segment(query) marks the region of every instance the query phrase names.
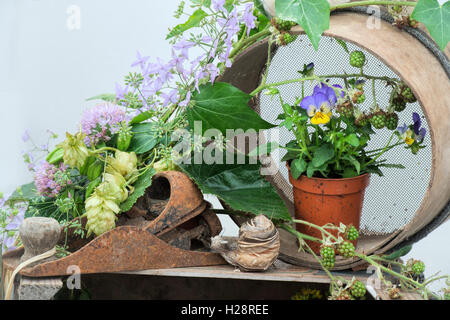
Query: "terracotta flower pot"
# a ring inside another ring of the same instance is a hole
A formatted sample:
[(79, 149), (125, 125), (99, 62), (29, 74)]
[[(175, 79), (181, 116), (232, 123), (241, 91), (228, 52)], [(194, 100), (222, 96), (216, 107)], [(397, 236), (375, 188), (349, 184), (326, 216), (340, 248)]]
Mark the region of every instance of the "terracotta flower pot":
[[(361, 213), (363, 204), (365, 190), (369, 183), (370, 175), (366, 174), (351, 178), (334, 179), (316, 178), (309, 178), (303, 174), (297, 179), (293, 179), (288, 164), (289, 179), (293, 187), (295, 214), (296, 219), (303, 220), (314, 224), (320, 226), (331, 223), (339, 227), (340, 223), (347, 225), (354, 225), (359, 231)], [(296, 224), (296, 227), (299, 232), (319, 238), (321, 238), (321, 234), (319, 230), (302, 224)], [(319, 254), (321, 243), (306, 241), (315, 253)], [(338, 232), (330, 232), (335, 235)], [(356, 241), (353, 242), (356, 248)]]

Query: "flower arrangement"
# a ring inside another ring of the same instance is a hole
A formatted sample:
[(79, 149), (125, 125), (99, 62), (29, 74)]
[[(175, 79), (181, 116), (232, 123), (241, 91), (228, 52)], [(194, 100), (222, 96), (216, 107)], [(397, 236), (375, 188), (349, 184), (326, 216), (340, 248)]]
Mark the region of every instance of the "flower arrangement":
[[(290, 161), (293, 175), (297, 177), (306, 172), (308, 176), (349, 177), (368, 172), (380, 173), (380, 167), (401, 165), (386, 164), (380, 157), (395, 146), (404, 145), (414, 153), (423, 147), (423, 139), (426, 133), (417, 114), (413, 114), (413, 124), (398, 126), (396, 112), (400, 112), (416, 98), (401, 80), (363, 74), (365, 58), (359, 51), (350, 53), (350, 65), (360, 69), (360, 74), (316, 75), (313, 62), (303, 67), (301, 78), (278, 83), (266, 83), (267, 74), (257, 89), (248, 94), (228, 83), (218, 81), (218, 77), (232, 64), (235, 57), (247, 47), (265, 38), (284, 46), (296, 39), (288, 31), (298, 22), (305, 30), (314, 46), (318, 45), (318, 35), (325, 30), (330, 11), (363, 3), (355, 3), (330, 7), (326, 0), (276, 0), (277, 19), (265, 12), (266, 1), (228, 0), (191, 0), (189, 10), (182, 0), (175, 14), (178, 19), (187, 13), (189, 18), (169, 31), (167, 38), (172, 46), (169, 59), (153, 59), (138, 52), (132, 67), (138, 70), (125, 76), (124, 84), (116, 84), (115, 93), (89, 98), (103, 101), (82, 115), (78, 132), (68, 133), (51, 151), (48, 146), (34, 147), (34, 151), (45, 156), (39, 163), (36, 154), (26, 152), (23, 158), (34, 175), (34, 181), (19, 188), (12, 194), (0, 196), (2, 249), (11, 249), (21, 244), (16, 231), (24, 217), (36, 215), (56, 218), (67, 230), (74, 227), (80, 236), (99, 236), (114, 228), (118, 215), (129, 210), (151, 184), (153, 175), (163, 170), (182, 170), (194, 180), (203, 192), (215, 194), (237, 211), (268, 215), (279, 226), (296, 235), (305, 249), (315, 256), (333, 280), (334, 297), (361, 297), (364, 291), (359, 282), (353, 281), (342, 287), (328, 270), (333, 266), (336, 252), (346, 257), (356, 256), (401, 279), (404, 286), (422, 290), (426, 296), (431, 294), (425, 286), (407, 275), (412, 266), (405, 266), (405, 273), (399, 274), (381, 264), (390, 257), (367, 256), (356, 252), (349, 242), (359, 235), (348, 231), (349, 226), (311, 226), (322, 231), (323, 239), (314, 238), (297, 232), (290, 224), (309, 222), (293, 220), (275, 190), (260, 174), (261, 163), (223, 163), (230, 153), (220, 152), (231, 147), (227, 129), (263, 130), (275, 127), (248, 107), (249, 100), (261, 92), (278, 97), (284, 111), (279, 117), (283, 126), (294, 132), (296, 139), (285, 146), (272, 142), (269, 149), (284, 147), (288, 152), (284, 161)], [(375, 103), (369, 115), (359, 110), (358, 105), (364, 101), (364, 87), (368, 81), (383, 81), (392, 88), (390, 104), (385, 111)], [(296, 104), (290, 105), (284, 102), (277, 87), (289, 82), (299, 82), (303, 88)], [(382, 150), (366, 150), (372, 133), (385, 127), (393, 133)], [(445, 20), (430, 22), (422, 15), (428, 9), (426, 1), (420, 0), (413, 16), (428, 25), (445, 24)], [(319, 241), (328, 248), (318, 257), (305, 245), (305, 240)], [(211, 155), (216, 164), (196, 161), (196, 153)], [(315, 81), (316, 85), (311, 95), (305, 95), (304, 86), (305, 81)], [(73, 219), (86, 216), (87, 222), (84, 228)], [(244, 199), (233, 190), (245, 189), (247, 193)], [(344, 85), (333, 84), (330, 79), (343, 79)], [(194, 47), (202, 52), (197, 57), (191, 54)], [(180, 152), (180, 139), (188, 144)], [(255, 152), (262, 155), (264, 148), (259, 146)], [(50, 132), (51, 140), (57, 140), (58, 136)], [(23, 141), (31, 141), (25, 132)], [(64, 246), (60, 254), (69, 254)], [(377, 1), (363, 1), (366, 6)], [(329, 230), (337, 230), (339, 235), (335, 236)], [(302, 14), (294, 11), (303, 6)], [(399, 141), (391, 144), (395, 136)]]

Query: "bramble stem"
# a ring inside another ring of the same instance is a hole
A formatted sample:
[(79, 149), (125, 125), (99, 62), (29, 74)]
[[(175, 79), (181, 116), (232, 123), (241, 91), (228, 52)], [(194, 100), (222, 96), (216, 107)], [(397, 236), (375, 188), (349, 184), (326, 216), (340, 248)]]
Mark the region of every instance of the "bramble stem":
[(330, 11), (333, 11), (341, 9), (354, 7), (359, 6), (381, 5), (389, 5), (410, 6), (415, 6), (417, 2), (405, 1), (378, 1), (373, 0), (369, 1), (359, 1), (348, 3), (341, 4), (334, 6), (330, 8)]

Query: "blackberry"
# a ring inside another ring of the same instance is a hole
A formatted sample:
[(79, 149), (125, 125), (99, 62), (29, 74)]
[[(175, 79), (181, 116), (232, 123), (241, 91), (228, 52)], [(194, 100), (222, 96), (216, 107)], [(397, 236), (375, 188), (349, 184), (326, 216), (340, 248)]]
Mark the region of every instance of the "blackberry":
[(406, 102), (400, 99), (393, 99), (392, 104), (391, 102), (392, 109), (398, 112), (399, 112), (403, 111), (406, 107)]
[(370, 119), (371, 124), (377, 129), (381, 129), (385, 127), (386, 123), (386, 115), (384, 111), (380, 110), (371, 114)]
[(273, 18), (272, 20), (272, 24), (280, 31), (289, 31), (292, 27), (296, 25), (296, 23), (295, 22), (283, 20), (279, 18)]
[(322, 258), (321, 262), (324, 268), (329, 269), (333, 268), (335, 263), (335, 257), (331, 257), (333, 258)]
[(422, 261), (418, 260), (416, 261), (415, 261), (411, 268), (412, 272), (416, 275), (418, 275), (422, 274), (425, 270), (425, 265)]
[(366, 97), (364, 93), (363, 93), (357, 98), (356, 103), (359, 104), (363, 103), (366, 99)]
[(334, 259), (335, 257), (335, 251), (333, 247), (327, 246), (323, 246), (320, 250), (320, 256), (325, 259)]
[(345, 241), (339, 245), (338, 250), (339, 254), (345, 258), (349, 258), (354, 256), (355, 252), (355, 248), (353, 244), (351, 242)]
[(355, 120), (355, 125), (362, 127), (366, 126), (369, 122), (369, 118), (366, 114), (362, 113), (362, 114), (358, 116)]
[(335, 300), (354, 300), (351, 295), (351, 294), (346, 291), (341, 292), (336, 298), (335, 296)]
[(353, 241), (357, 239), (359, 237), (359, 233), (355, 226), (348, 226), (346, 230), (345, 235), (344, 235), (347, 240)]
[(364, 53), (361, 51), (356, 50), (350, 53), (350, 65), (354, 67), (361, 68), (364, 66), (366, 59)]
[(345, 101), (345, 102), (337, 106), (336, 110), (339, 114), (348, 118), (352, 118), (354, 115), (354, 108), (350, 101)]
[(390, 113), (387, 113), (386, 116), (386, 128), (390, 130), (396, 130), (398, 125), (398, 115), (394, 112)]
[(404, 102), (405, 101), (408, 103), (413, 103), (417, 101), (417, 100), (411, 89), (407, 86), (406, 85), (402, 85), (400, 88), (402, 97), (404, 98)]
[(356, 280), (352, 285), (350, 288), (351, 295), (356, 298), (360, 298), (365, 296), (366, 292), (365, 284), (358, 280)]
[(285, 33), (280, 34), (277, 43), (279, 45), (283, 45), (283, 46), (287, 45), (292, 42), (296, 40), (297, 36), (289, 34), (290, 33), (285, 32)]

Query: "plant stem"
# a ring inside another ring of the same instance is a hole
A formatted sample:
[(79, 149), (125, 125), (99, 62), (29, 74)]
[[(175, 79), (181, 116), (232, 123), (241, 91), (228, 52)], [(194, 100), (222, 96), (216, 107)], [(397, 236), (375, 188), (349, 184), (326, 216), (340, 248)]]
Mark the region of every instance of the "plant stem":
[(371, 75), (356, 73), (358, 74), (344, 74), (316, 75), (303, 78), (293, 79), (286, 80), (274, 83), (266, 84), (262, 84), (258, 87), (252, 92), (250, 94), (253, 96), (265, 89), (272, 87), (284, 85), (299, 82), (303, 82), (312, 80), (323, 81), (320, 79), (331, 78), (340, 78), (345, 79), (353, 77), (362, 77), (367, 79), (378, 80), (390, 81), (394, 81), (398, 82), (399, 80), (394, 78), (390, 78), (385, 76), (384, 77), (378, 76), (371, 76)]
[(370, 161), (365, 164), (367, 166), (378, 159), (379, 157), (387, 151), (391, 141), (394, 135), (394, 134), (393, 132), (387, 144), (383, 149), (376, 157), (371, 159)]
[(295, 223), (298, 223), (303, 224), (316, 229), (326, 234), (332, 238), (336, 241), (337, 241), (337, 238), (332, 234), (326, 230), (322, 227), (316, 225), (303, 220), (292, 219), (294, 220), (291, 220)]
[(296, 230), (291, 226), (286, 224), (284, 224), (280, 225), (281, 228), (286, 230), (294, 235), (299, 238), (306, 240), (317, 242), (322, 242), (322, 240), (299, 232)]
[(410, 6), (415, 6), (417, 2), (407, 1), (381, 1), (371, 0), (369, 1), (359, 1), (348, 3), (339, 4), (330, 8), (330, 11), (333, 11), (341, 9), (353, 7), (358, 6), (382, 5), (389, 5)]
[(268, 27), (263, 30), (253, 35), (242, 41), (238, 42), (236, 46), (231, 52), (229, 56), (229, 59), (233, 59), (240, 51), (241, 50), (248, 45), (249, 45), (263, 37), (267, 36), (271, 33)]

